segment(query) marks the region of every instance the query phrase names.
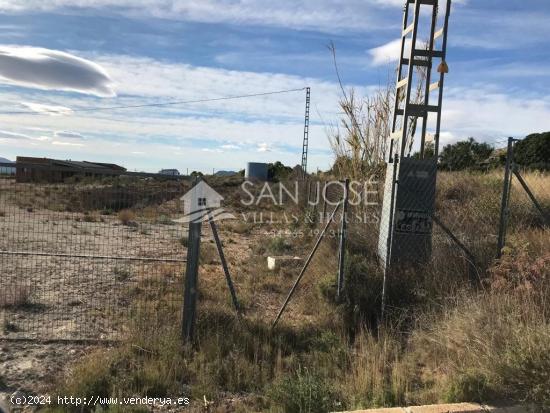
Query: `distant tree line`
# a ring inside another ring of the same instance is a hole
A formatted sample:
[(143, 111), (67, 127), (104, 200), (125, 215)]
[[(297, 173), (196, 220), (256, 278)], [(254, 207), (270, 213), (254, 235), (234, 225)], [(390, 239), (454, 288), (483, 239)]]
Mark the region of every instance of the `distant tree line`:
[[(478, 142), (471, 137), (466, 140), (460, 141), (453, 144), (445, 145), (439, 154), (439, 167), (444, 170), (455, 171), (470, 169), (484, 169), (501, 166), (506, 162), (506, 149), (494, 149), (490, 144)], [(532, 134), (520, 141), (516, 143), (515, 148), (514, 157), (515, 163), (529, 169), (546, 170), (550, 170), (550, 132)], [(433, 146), (427, 146), (426, 151), (427, 158), (433, 154)], [(416, 154), (413, 156), (417, 157), (420, 155)]]

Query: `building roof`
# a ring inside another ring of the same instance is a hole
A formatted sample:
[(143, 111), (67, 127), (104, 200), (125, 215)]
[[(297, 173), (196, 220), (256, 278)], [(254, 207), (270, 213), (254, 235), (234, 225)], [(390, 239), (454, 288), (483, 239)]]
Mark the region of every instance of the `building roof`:
[(95, 162), (85, 161), (61, 160), (48, 158), (26, 157), (21, 157), (17, 156), (17, 163), (55, 166), (83, 170), (90, 170), (105, 171), (109, 170), (126, 171), (126, 168), (115, 164)]

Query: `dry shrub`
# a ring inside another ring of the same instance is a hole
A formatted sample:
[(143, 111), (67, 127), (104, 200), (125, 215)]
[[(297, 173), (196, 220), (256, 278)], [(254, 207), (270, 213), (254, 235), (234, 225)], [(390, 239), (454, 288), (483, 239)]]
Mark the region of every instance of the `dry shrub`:
[(219, 259), (218, 251), (216, 246), (212, 243), (202, 242), (200, 246), (200, 255), (199, 260), (200, 264), (212, 264), (216, 263)]
[(122, 210), (118, 213), (118, 220), (124, 225), (128, 225), (133, 222), (134, 222), (135, 218), (135, 215), (133, 211), (126, 209)]
[(24, 285), (13, 285), (11, 286), (7, 286), (0, 294), (0, 308), (14, 308), (26, 306), (30, 304), (30, 300), (31, 290), (30, 286)]
[(97, 214), (91, 213), (85, 213), (82, 219), (85, 222), (91, 222), (89, 223), (99, 222), (100, 220), (99, 216)]
[(504, 247), (502, 258), (489, 270), (490, 276), (490, 285), (493, 290), (505, 292), (514, 291), (533, 291), (542, 292), (546, 286), (550, 286), (550, 253), (540, 256), (534, 258), (530, 256), (527, 245), (511, 247)]
[(229, 221), (225, 223), (223, 227), (225, 230), (239, 234), (249, 234), (251, 231), (253, 227), (251, 224), (240, 220), (235, 220), (237, 221)]

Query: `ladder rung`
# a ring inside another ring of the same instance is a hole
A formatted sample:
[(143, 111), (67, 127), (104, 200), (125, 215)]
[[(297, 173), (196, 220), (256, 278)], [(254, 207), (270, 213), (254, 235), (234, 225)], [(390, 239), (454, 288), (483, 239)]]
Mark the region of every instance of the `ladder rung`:
[(428, 5), (434, 5), (436, 4), (436, 0), (408, 0), (408, 2), (412, 4), (412, 3), (416, 3), (417, 1), (421, 4)]
[(420, 117), (425, 116), (429, 112), (438, 112), (440, 107), (436, 106), (424, 105), (410, 104), (408, 108), (408, 115), (412, 116), (416, 116)]
[[(429, 65), (429, 61), (420, 59), (413, 59), (413, 65), (417, 66), (421, 66), (428, 67)], [(405, 65), (409, 65), (409, 58), (403, 58), (401, 61), (401, 63)]]
[(406, 29), (403, 30), (402, 36), (404, 37), (406, 36), (414, 30), (414, 21), (413, 23), (409, 25)]
[[(424, 105), (410, 104), (408, 108), (407, 116), (419, 117), (423, 117), (427, 115), (428, 112), (438, 112), (440, 107), (436, 106), (429, 106), (431, 105), (426, 106)], [(397, 115), (404, 115), (404, 110), (399, 108), (396, 112)]]
[(408, 83), (408, 78), (405, 78), (401, 80), (397, 83), (397, 86), (396, 84), (397, 89), (399, 89), (407, 85)]
[(435, 82), (431, 84), (430, 83), (429, 91), (431, 92), (437, 89), (439, 89), (440, 85), (440, 82), (438, 81), (436, 82)]
[(423, 57), (443, 58), (443, 52), (441, 51), (431, 51), (419, 49), (414, 50), (414, 56)]
[(442, 36), (444, 32), (444, 28), (441, 28), (441, 29), (434, 33), (434, 40), (435, 40)]

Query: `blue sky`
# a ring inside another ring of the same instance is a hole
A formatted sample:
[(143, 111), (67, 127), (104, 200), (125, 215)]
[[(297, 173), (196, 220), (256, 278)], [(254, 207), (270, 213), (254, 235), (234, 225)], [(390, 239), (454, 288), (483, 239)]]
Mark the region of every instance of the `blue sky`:
[[(329, 167), (332, 157), (326, 133), (338, 126), (338, 88), (327, 44), (335, 43), (344, 84), (365, 96), (393, 74), (397, 59), (396, 40), (400, 34), (403, 0), (320, 0), (271, 2), (255, 0), (0, 0), (0, 156), (11, 158), (22, 155), (117, 162), (131, 169), (153, 171), (163, 168), (186, 170), (242, 169), (247, 161), (282, 161), (292, 166), (300, 162), (304, 101), (304, 91), (246, 99), (175, 106), (98, 112), (70, 112), (87, 107), (143, 104), (176, 100), (192, 100), (306, 87), (312, 87), (312, 115), (310, 169)], [(550, 54), (547, 47), (550, 36), (550, 3), (546, 1), (454, 0), (450, 24), (448, 54), (450, 72), (446, 81), (442, 130), (443, 144), (471, 136), (497, 144), (508, 136), (522, 137), (529, 133), (550, 130)]]

